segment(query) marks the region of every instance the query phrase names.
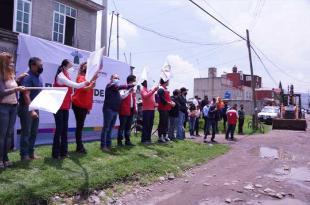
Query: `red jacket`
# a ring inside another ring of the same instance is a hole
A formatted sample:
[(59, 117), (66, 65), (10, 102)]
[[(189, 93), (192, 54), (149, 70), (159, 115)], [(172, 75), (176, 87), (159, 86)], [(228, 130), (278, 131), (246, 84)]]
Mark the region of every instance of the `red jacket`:
[(168, 103), (171, 102), (170, 93), (167, 89), (168, 88), (162, 87), (158, 90), (158, 95), (160, 95), (160, 92), (164, 91), (163, 95), (163, 99), (162, 100), (160, 96), (159, 96), (158, 109), (159, 110), (163, 111), (167, 111), (171, 110), (171, 105)]
[(237, 123), (238, 118), (238, 114), (236, 110), (232, 109), (228, 111), (227, 112), (227, 121), (229, 125), (236, 125)]
[[(80, 89), (76, 89), (72, 97), (72, 103), (76, 106), (81, 108), (86, 109), (90, 111), (92, 109), (93, 101), (93, 89), (89, 89), (81, 88)], [(78, 75), (77, 79), (77, 83), (85, 82), (86, 80), (85, 75)]]
[(142, 108), (143, 112), (145, 110), (155, 110), (155, 95), (154, 95), (156, 91), (155, 89), (151, 90), (149, 90), (145, 87), (144, 86), (141, 88), (142, 104)]
[[(130, 116), (134, 114), (135, 112), (136, 114), (136, 94), (132, 92), (130, 92), (130, 94), (125, 98), (121, 100), (121, 103), (119, 113), (120, 116)], [(133, 106), (133, 112), (132, 114), (131, 102)], [(130, 101), (133, 100), (133, 102)]]
[[(63, 102), (60, 108), (62, 110), (68, 110), (70, 109), (71, 101), (71, 97), (73, 90), (72, 92), (72, 88), (65, 85), (58, 84), (56, 80), (54, 83), (54, 87), (68, 87), (68, 90), (65, 97)], [(67, 72), (63, 72), (66, 77), (70, 80), (71, 80), (69, 74)]]

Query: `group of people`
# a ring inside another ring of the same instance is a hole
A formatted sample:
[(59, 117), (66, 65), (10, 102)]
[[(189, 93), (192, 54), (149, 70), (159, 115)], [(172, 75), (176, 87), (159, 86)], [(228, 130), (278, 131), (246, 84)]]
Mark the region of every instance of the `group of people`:
[(242, 103), (239, 110), (237, 110), (237, 104), (236, 104), (229, 108), (228, 101), (223, 101), (220, 97), (214, 98), (210, 101), (208, 100), (208, 96), (205, 96), (203, 100), (200, 102), (198, 96), (194, 96), (196, 97), (190, 105), (189, 112), (190, 138), (195, 138), (194, 132), (196, 131), (196, 136), (200, 136), (199, 133), (199, 122), (200, 118), (204, 118), (204, 142), (207, 142), (207, 136), (211, 134), (211, 141), (216, 143), (215, 139), (215, 135), (219, 132), (219, 123), (222, 119), (223, 123), (223, 126), (227, 141), (228, 140), (234, 140), (234, 133), (238, 122), (238, 134), (243, 134), (243, 126), (245, 118), (245, 112)]
[[(43, 86), (42, 80), (40, 76), (44, 70), (42, 59), (35, 57), (30, 58), (28, 62), (29, 71), (17, 77), (15, 75), (15, 68), (13, 55), (3, 51), (0, 55), (0, 168), (8, 167), (12, 165), (8, 157), (8, 151), (13, 147), (12, 140), (14, 133), (14, 128), (17, 116), (19, 117), (21, 126), (20, 137), (20, 157), (22, 161), (35, 160), (41, 158), (35, 154), (35, 143), (38, 131), (39, 121), (39, 110), (29, 110), (29, 105), (40, 92)], [(87, 63), (82, 63), (79, 68), (78, 75), (76, 80), (71, 80), (69, 73), (73, 66), (72, 62), (65, 58), (61, 63), (57, 70), (54, 80), (54, 87), (67, 87), (68, 91), (60, 108), (54, 116), (56, 129), (55, 130), (52, 149), (52, 157), (56, 159), (60, 159), (68, 156), (68, 141), (67, 137), (69, 113), (71, 106), (75, 114), (76, 122), (76, 151), (82, 153), (87, 153), (82, 142), (82, 131), (87, 113), (91, 110), (93, 101), (93, 90), (97, 76), (96, 74), (90, 82), (86, 81), (85, 76), (87, 68)]]
[[(146, 79), (142, 82), (140, 91), (142, 102), (142, 128), (141, 143), (147, 145), (152, 143), (151, 139), (156, 108), (159, 112), (158, 143), (164, 143), (174, 140), (185, 140), (185, 124), (189, 121), (191, 138), (194, 136), (194, 130), (199, 136), (199, 119), (202, 115), (205, 121), (204, 130), (206, 142), (208, 136), (212, 130), (211, 142), (215, 142), (215, 135), (218, 130), (218, 121), (223, 118), (225, 130), (227, 121), (228, 125), (226, 136), (227, 140), (230, 133), (232, 140), (236, 122), (239, 117), (239, 133), (242, 133), (244, 114), (243, 107), (237, 112), (236, 105), (229, 109), (227, 103), (219, 99), (212, 99), (210, 103), (207, 97), (200, 102), (197, 96), (190, 106), (186, 98), (188, 90), (184, 87), (173, 91), (172, 96), (168, 90), (169, 80), (161, 78), (158, 85), (150, 88)], [(44, 84), (40, 76), (44, 71), (42, 59), (35, 57), (30, 58), (28, 64), (29, 70), (16, 78), (13, 55), (3, 51), (0, 55), (0, 168), (12, 166), (8, 156), (8, 152), (12, 146), (12, 138), (17, 115), (20, 119), (21, 130), (20, 135), (20, 156), (23, 161), (40, 159), (35, 153), (35, 143), (38, 131), (40, 110), (29, 110), (29, 105), (40, 92)], [(97, 74), (88, 82), (85, 77), (87, 70), (87, 63), (82, 63), (79, 67), (77, 78), (72, 80), (69, 74), (73, 66), (70, 60), (64, 59), (58, 68), (55, 76), (53, 86), (68, 88), (65, 98), (60, 108), (54, 116), (56, 128), (54, 134), (52, 149), (52, 158), (57, 159), (68, 157), (68, 131), (69, 109), (73, 109), (76, 121), (75, 135), (76, 139), (76, 152), (84, 154), (88, 153), (82, 142), (82, 132), (86, 117), (92, 108), (93, 100), (93, 89), (96, 84)], [(134, 146), (130, 139), (132, 126), (137, 110), (136, 76), (132, 75), (128, 76), (124, 85), (120, 85), (120, 78), (117, 74), (113, 74), (105, 89), (105, 98), (103, 106), (103, 126), (101, 134), (101, 150), (107, 152), (111, 151), (112, 145), (112, 132), (118, 116), (120, 123), (117, 135), (117, 146)]]

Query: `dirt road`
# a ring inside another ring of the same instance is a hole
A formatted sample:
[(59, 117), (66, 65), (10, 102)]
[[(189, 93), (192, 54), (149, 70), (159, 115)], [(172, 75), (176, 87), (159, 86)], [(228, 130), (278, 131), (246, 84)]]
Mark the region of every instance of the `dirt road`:
[[(310, 132), (308, 128), (307, 132), (295, 131), (274, 130), (265, 135), (245, 136), (237, 136), (238, 141), (230, 143), (231, 147), (231, 151), (227, 154), (213, 160), (208, 163), (187, 171), (183, 177), (172, 180), (168, 180), (160, 182), (148, 187), (139, 188), (131, 193), (120, 198), (120, 204), (133, 205), (150, 205), (154, 204), (159, 205), (211, 205), (230, 204), (239, 205), (243, 204), (284, 205), (305, 205), (310, 204)], [(222, 135), (216, 138), (221, 143), (227, 143)], [(209, 145), (205, 145), (207, 150)], [(310, 124), (308, 120), (308, 127)]]

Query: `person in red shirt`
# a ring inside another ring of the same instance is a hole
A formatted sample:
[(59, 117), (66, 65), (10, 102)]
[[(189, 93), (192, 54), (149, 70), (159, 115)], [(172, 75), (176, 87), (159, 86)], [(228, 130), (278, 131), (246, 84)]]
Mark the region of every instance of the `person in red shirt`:
[[(231, 109), (227, 111), (227, 116), (228, 128), (226, 132), (226, 140), (234, 140), (234, 134), (236, 126), (238, 119), (237, 104), (234, 104), (234, 105)], [(229, 139), (229, 135), (231, 136)]]
[(159, 115), (158, 134), (158, 138), (159, 136), (158, 142), (161, 143), (169, 142), (170, 140), (168, 136), (167, 137), (168, 132), (169, 116), (169, 112), (171, 109), (171, 108), (175, 106), (175, 103), (171, 100), (170, 96), (170, 92), (168, 91), (167, 87), (169, 84), (169, 80), (165, 81), (162, 79), (160, 79), (160, 87), (158, 91), (157, 90), (158, 98), (158, 107)]
[(83, 88), (90, 85), (90, 83), (98, 79), (96, 74), (90, 82), (85, 81), (80, 83), (77, 83), (71, 80), (69, 73), (69, 69), (73, 67), (73, 65), (68, 59), (64, 59), (58, 69), (56, 73), (55, 78), (54, 87), (67, 87), (68, 89), (66, 95), (62, 104), (60, 108), (54, 116), (55, 120), (56, 129), (55, 130), (52, 149), (52, 157), (55, 159), (59, 159), (64, 158), (68, 156), (68, 144), (67, 133), (68, 129), (69, 111), (72, 101), (71, 96), (74, 88), (76, 89)]
[[(90, 111), (92, 109), (93, 99), (93, 87), (94, 89), (96, 83), (92, 82), (87, 86), (83, 88), (77, 89), (76, 89), (73, 96), (72, 97), (72, 108), (74, 112), (76, 120), (76, 128), (75, 132), (76, 142), (76, 152), (84, 154), (88, 153), (87, 152), (83, 145), (82, 138), (82, 131), (84, 127), (84, 123), (87, 115)], [(79, 71), (76, 82), (81, 83), (86, 81), (85, 74), (86, 76), (87, 67), (87, 63), (85, 62), (80, 65)]]
[(146, 144), (150, 144), (151, 142), (151, 138), (152, 130), (154, 122), (154, 116), (156, 103), (155, 100), (155, 92), (160, 88), (157, 86), (152, 89), (148, 89), (146, 80), (145, 79), (142, 83), (142, 87), (141, 92), (142, 100), (143, 120), (142, 132), (141, 139), (141, 143)]
[[(136, 101), (136, 94), (134, 90), (134, 86), (132, 88), (121, 93), (121, 102), (120, 106), (119, 113), (120, 126), (119, 126), (117, 142), (118, 146), (123, 146), (123, 139), (125, 136), (125, 145), (128, 146), (134, 146), (131, 141), (130, 138), (131, 127), (133, 122), (133, 117), (136, 112), (137, 112)], [(127, 85), (132, 85), (136, 83), (136, 76), (130, 74), (127, 78)]]

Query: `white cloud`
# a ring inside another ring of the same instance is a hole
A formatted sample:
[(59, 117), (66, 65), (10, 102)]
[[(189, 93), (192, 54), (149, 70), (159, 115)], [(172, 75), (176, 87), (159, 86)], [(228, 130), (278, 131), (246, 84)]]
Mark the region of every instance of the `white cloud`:
[[(268, 69), (276, 80), (282, 80), (282, 82), (291, 83), (295, 84), (297, 89), (305, 91), (305, 87), (301, 80), (309, 82), (310, 80), (303, 78), (310, 75), (309, 65), (310, 61), (308, 57), (310, 50), (310, 29), (309, 25), (310, 19), (310, 2), (305, 0), (293, 1), (288, 0), (274, 1), (263, 0), (264, 4), (259, 15), (256, 18), (254, 14), (258, 12), (256, 7), (257, 1), (208, 1), (213, 7), (227, 19), (234, 30), (244, 36), (246, 28), (250, 29), (251, 40), (270, 58), (277, 64), (300, 81), (285, 75), (269, 63), (264, 59)], [(211, 19), (208, 15), (197, 9), (195, 17), (203, 22), (206, 22), (211, 26), (209, 31), (214, 38), (220, 41), (229, 41), (237, 37), (213, 19)], [(272, 85), (270, 78), (266, 74), (266, 72), (262, 71), (264, 80), (270, 85)], [(256, 62), (255, 68), (263, 70), (262, 66)], [(252, 30), (253, 19), (256, 19), (256, 26)], [(212, 12), (221, 20), (220, 14)], [(208, 8), (206, 4), (204, 8)], [(203, 1), (200, 2), (203, 6)]]
[(193, 79), (198, 76), (199, 70), (196, 68), (190, 63), (178, 55), (174, 55), (172, 54), (167, 56), (166, 61), (171, 65), (172, 71), (172, 78), (170, 82), (169, 88), (171, 91), (175, 89), (179, 89), (182, 87), (187, 87), (189, 90), (189, 97), (193, 96), (193, 85), (194, 81)]

